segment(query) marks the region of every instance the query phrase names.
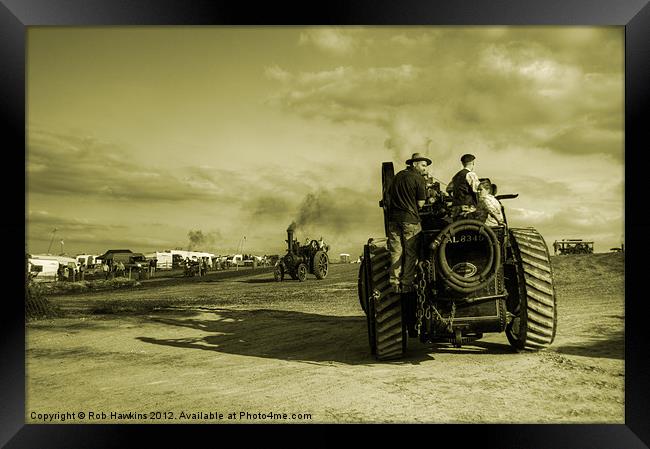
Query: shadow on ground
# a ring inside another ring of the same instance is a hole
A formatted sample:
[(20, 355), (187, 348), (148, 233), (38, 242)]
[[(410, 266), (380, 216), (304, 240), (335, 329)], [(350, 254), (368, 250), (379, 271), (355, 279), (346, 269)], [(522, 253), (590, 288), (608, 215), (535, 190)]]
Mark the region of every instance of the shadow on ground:
[[(196, 332), (191, 332), (191, 337), (164, 339), (148, 336), (137, 337), (141, 342), (182, 348), (214, 351), (240, 355), (319, 363), (334, 362), (356, 365), (378, 363), (370, 353), (367, 334), (366, 319), (362, 316), (332, 316), (293, 311), (263, 309), (253, 310), (208, 309), (194, 318), (182, 318), (158, 316), (148, 319), (161, 324), (202, 331), (208, 335), (195, 336)], [(380, 363), (403, 364), (417, 364), (427, 360), (434, 360), (435, 352), (447, 352), (444, 343), (435, 346), (422, 344), (416, 339), (409, 339), (407, 353), (403, 359)], [(472, 344), (473, 351), (482, 354), (510, 354), (509, 345), (476, 342)]]
[(479, 340), (464, 344), (459, 349), (448, 343), (434, 343), (432, 347), (434, 351), (438, 353), (457, 354), (487, 354), (491, 355), (508, 354), (513, 354), (517, 352), (513, 347), (509, 345), (504, 334), (502, 334), (504, 338), (504, 342), (502, 343), (488, 342)]
[(255, 284), (260, 283), (276, 283), (275, 279), (271, 278), (267, 279), (266, 278), (263, 278), (259, 279), (254, 279), (240, 280), (236, 282)]
[(623, 360), (625, 355), (624, 330), (614, 333), (610, 333), (599, 338), (592, 338), (581, 344), (575, 344), (553, 347), (551, 348), (556, 352), (561, 354), (574, 355), (595, 358), (606, 358)]
[(350, 364), (371, 364), (375, 362), (368, 349), (365, 317), (355, 316), (330, 316), (300, 312), (264, 309), (246, 310), (210, 309), (193, 318), (154, 317), (149, 320), (162, 324), (203, 331), (206, 335), (187, 337), (183, 338), (163, 339), (152, 337), (138, 337), (142, 342), (184, 348), (206, 350), (240, 355), (320, 363), (325, 362), (336, 362)]

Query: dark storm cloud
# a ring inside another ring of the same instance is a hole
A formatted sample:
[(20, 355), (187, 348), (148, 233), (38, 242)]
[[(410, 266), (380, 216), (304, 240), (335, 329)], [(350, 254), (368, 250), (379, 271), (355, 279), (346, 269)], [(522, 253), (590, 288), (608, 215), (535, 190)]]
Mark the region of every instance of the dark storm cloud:
[(491, 178), (492, 183), (497, 184), (498, 194), (505, 194), (518, 193), (521, 198), (543, 198), (546, 200), (556, 200), (560, 202), (564, 199), (570, 198), (573, 192), (568, 182), (550, 181), (537, 177), (524, 177), (511, 174), (501, 184), (498, 179)]
[(533, 226), (544, 236), (548, 244), (556, 239), (567, 238), (579, 238), (588, 239), (598, 235), (610, 242), (610, 245), (618, 242), (623, 234), (622, 219), (621, 215), (614, 213), (608, 208), (580, 207), (564, 207), (550, 214), (532, 214), (528, 211), (513, 208), (508, 211), (508, 221), (511, 226)]
[(334, 121), (366, 121), (382, 123), (389, 119), (388, 110), (372, 111), (378, 107), (397, 107), (420, 102), (423, 93), (411, 87), (421, 84), (423, 80), (420, 68), (409, 65), (402, 65), (398, 67), (376, 67), (365, 69), (360, 69), (349, 67), (338, 67), (331, 70), (314, 73), (301, 73), (284, 80), (287, 84), (285, 91), (275, 98), (282, 105), (288, 109), (295, 110), (306, 116), (324, 116)]
[(304, 192), (312, 190), (319, 186), (330, 184), (332, 179), (340, 178), (341, 172), (340, 160), (336, 158), (326, 161), (309, 164), (298, 169), (293, 165), (293, 161), (289, 160), (285, 161), (279, 161), (277, 165), (271, 166), (266, 166), (266, 170), (256, 173), (256, 183), (252, 189), (255, 192), (264, 192), (263, 196), (270, 199), (278, 197), (287, 199), (291, 198), (295, 199), (302, 198)]
[[(386, 131), (386, 146), (398, 156), (409, 148), (423, 148), (429, 138), (447, 148), (471, 132), (485, 142), (500, 147), (510, 144), (543, 145), (562, 154), (610, 154), (621, 159), (623, 105), (622, 34), (613, 29), (545, 28), (529, 29), (511, 27), (485, 29), (435, 30), (425, 44), (416, 44), (427, 33), (399, 31), (391, 37), (375, 38), (373, 45), (366, 39), (365, 46), (367, 53), (386, 55), (382, 60), (394, 65), (362, 67), (338, 66), (315, 72), (291, 73), (277, 66), (267, 70), (267, 75), (280, 83), (281, 88), (274, 100), (284, 108), (307, 117), (323, 117), (336, 122), (362, 122), (377, 125)], [(341, 41), (349, 42), (364, 37), (358, 33), (339, 36)], [(385, 49), (403, 46), (403, 51), (392, 54)]]
[[(568, 154), (586, 154), (595, 153), (612, 154), (617, 155), (619, 160), (623, 160), (623, 144), (619, 130), (613, 131), (607, 127), (600, 129), (593, 126), (576, 126), (560, 132), (552, 138), (543, 143), (551, 149)], [(618, 152), (612, 152), (611, 149), (618, 149)]]
[[(100, 242), (105, 245), (110, 245), (122, 247), (127, 244), (134, 245), (143, 245), (143, 239), (123, 239), (115, 236), (123, 236), (128, 233), (132, 234), (127, 226), (109, 223), (102, 223), (92, 220), (86, 220), (69, 218), (49, 213), (45, 211), (31, 211), (26, 218), (26, 229), (31, 248), (35, 247), (35, 243), (40, 243), (39, 247), (44, 251), (48, 248), (57, 252), (62, 239), (67, 248), (70, 244), (77, 245), (84, 244), (93, 246)], [(152, 245), (157, 242), (151, 241)]]
[(67, 218), (62, 216), (53, 215), (44, 211), (35, 211), (29, 213), (26, 219), (26, 224), (29, 229), (45, 230), (49, 233), (56, 228), (59, 235), (68, 232), (75, 233), (80, 232), (84, 233), (120, 231), (126, 228), (126, 226), (113, 224), (107, 224), (84, 220)]
[[(102, 249), (119, 248), (126, 248), (142, 250), (154, 250), (169, 249), (187, 244), (189, 248), (201, 249), (223, 243), (223, 236), (219, 230), (189, 230), (185, 242), (180, 238), (173, 238), (163, 239), (150, 236), (149, 228), (151, 225), (144, 226), (138, 225), (130, 226), (108, 223), (99, 223), (94, 221), (68, 218), (43, 211), (31, 211), (26, 218), (26, 226), (31, 244), (40, 243), (40, 247), (46, 249), (52, 240), (52, 248), (58, 248), (62, 239), (66, 247), (73, 245), (77, 248), (81, 246), (90, 247), (96, 247), (100, 244)], [(168, 227), (166, 224), (157, 223), (156, 228)]]
[(286, 217), (293, 212), (292, 208), (288, 201), (278, 195), (265, 195), (248, 201), (247, 208), (251, 217), (260, 220), (269, 220), (274, 221), (279, 218)]
[(614, 38), (622, 34), (623, 30), (619, 27), (534, 27), (518, 28), (514, 27), (509, 30), (505, 29), (503, 33), (493, 36), (495, 42), (507, 42), (518, 41), (525, 45), (531, 42), (543, 42), (543, 47), (559, 61), (563, 63), (576, 64), (584, 68), (586, 72), (601, 72), (606, 73), (617, 72), (622, 68), (612, 63), (617, 58), (621, 58), (623, 47), (623, 40)]
[[(107, 236), (108, 237), (102, 238), (102, 244), (107, 249), (116, 249), (123, 248), (130, 249), (135, 252), (142, 251), (155, 251), (163, 249), (171, 249), (168, 240), (153, 238), (142, 236), (131, 238), (127, 237), (123, 238)], [(97, 244), (97, 240), (92, 238), (81, 237), (75, 237), (75, 243), (88, 245)]]
[(128, 149), (114, 144), (103, 142), (90, 138), (59, 134), (38, 130), (29, 130), (29, 140), (27, 156), (27, 168), (29, 193), (39, 193), (49, 195), (66, 194), (101, 197), (122, 200), (138, 200), (176, 202), (192, 200), (218, 200), (233, 201), (237, 197), (228, 192), (233, 188), (245, 187), (245, 182), (237, 176), (222, 170), (197, 167), (182, 168), (176, 171), (159, 170), (134, 163)]
[[(144, 236), (132, 238), (128, 237), (116, 237), (109, 234), (102, 236), (100, 243), (95, 235), (75, 234), (73, 239), (69, 237), (62, 238), (65, 242), (64, 250), (72, 243), (78, 248), (85, 247), (84, 252), (88, 252), (97, 254), (102, 253), (110, 249), (129, 249), (134, 252), (139, 252), (158, 251), (162, 249), (173, 249), (168, 240), (152, 238)], [(31, 246), (44, 249), (39, 252), (45, 252), (49, 246), (50, 238), (46, 236), (37, 236), (31, 237)], [(54, 253), (58, 253), (61, 237), (57, 234), (50, 249)], [(33, 252), (38, 254), (38, 250)], [(89, 251), (86, 249), (93, 248)]]

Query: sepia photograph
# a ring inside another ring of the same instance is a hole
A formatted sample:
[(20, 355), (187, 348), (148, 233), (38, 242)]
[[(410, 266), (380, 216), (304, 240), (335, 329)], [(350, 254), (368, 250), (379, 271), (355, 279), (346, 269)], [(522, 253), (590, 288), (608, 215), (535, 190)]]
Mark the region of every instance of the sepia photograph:
[(625, 102), (625, 28), (620, 26), (217, 26), (33, 27), (26, 32), (25, 268), (26, 272), (25, 422), (30, 424), (409, 423), (625, 424)]

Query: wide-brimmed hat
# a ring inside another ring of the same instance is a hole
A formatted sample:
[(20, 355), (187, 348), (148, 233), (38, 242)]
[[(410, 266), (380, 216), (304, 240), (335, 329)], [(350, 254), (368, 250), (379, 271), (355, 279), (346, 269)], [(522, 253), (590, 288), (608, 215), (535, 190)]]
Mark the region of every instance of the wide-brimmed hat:
[(430, 159), (416, 152), (417, 153), (413, 153), (412, 157), (406, 161), (406, 165), (410, 165), (414, 162), (421, 161), (426, 161), (429, 166), (432, 162)]

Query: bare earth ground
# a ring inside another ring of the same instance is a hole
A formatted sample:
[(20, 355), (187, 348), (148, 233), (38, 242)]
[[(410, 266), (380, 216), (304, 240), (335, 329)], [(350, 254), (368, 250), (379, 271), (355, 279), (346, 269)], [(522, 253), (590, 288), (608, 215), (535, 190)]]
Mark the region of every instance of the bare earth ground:
[[(140, 423), (257, 422), (325, 423), (354, 422), (511, 423), (624, 423), (624, 266), (622, 253), (553, 257), (558, 301), (558, 333), (550, 349), (537, 353), (513, 353), (504, 334), (489, 334), (483, 339), (459, 349), (444, 344), (426, 345), (410, 338), (407, 357), (397, 362), (378, 362), (369, 354), (365, 318), (358, 302), (356, 288), (358, 264), (332, 265), (326, 279), (318, 282), (311, 274), (303, 284), (293, 280), (275, 283), (269, 273), (206, 282), (174, 283), (130, 290), (49, 298), (69, 313), (68, 317), (28, 323), (26, 337), (27, 423), (41, 423), (50, 420), (42, 414), (75, 413), (64, 422)], [(285, 413), (287, 419), (270, 419), (268, 415)], [(105, 414), (106, 418), (89, 418), (89, 412)], [(209, 413), (223, 413), (222, 418), (211, 419)], [(143, 414), (136, 419), (129, 418), (128, 412)], [(61, 415), (48, 422), (61, 423)]]

